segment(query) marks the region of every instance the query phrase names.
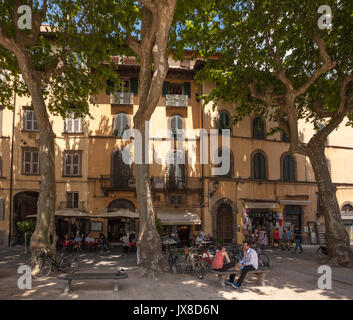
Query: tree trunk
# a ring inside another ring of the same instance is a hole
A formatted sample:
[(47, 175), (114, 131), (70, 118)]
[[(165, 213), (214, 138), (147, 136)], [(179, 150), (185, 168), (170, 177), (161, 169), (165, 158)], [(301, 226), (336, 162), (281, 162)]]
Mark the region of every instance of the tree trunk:
[(51, 255), (55, 255), (56, 251), (56, 243), (57, 239), (55, 225), (56, 184), (55, 183), (55, 158), (54, 135), (43, 96), (41, 85), (41, 80), (35, 73), (31, 65), (30, 58), (24, 53), (17, 56), (20, 69), (24, 80), (31, 96), (34, 109), (40, 134), (39, 143), (40, 174), (41, 178), (40, 183), (40, 189), (37, 207), (37, 216), (36, 227), (31, 239), (30, 248), (32, 253), (32, 257), (38, 256), (43, 249), (49, 247), (49, 251)]
[(332, 182), (325, 155), (324, 147), (313, 147), (315, 148), (310, 148), (307, 155), (311, 162), (318, 187), (319, 198), (322, 199), (323, 210), (325, 219), (325, 237), (330, 259), (333, 265), (344, 265), (349, 263), (351, 250), (350, 249), (350, 242), (348, 234), (343, 225), (336, 195), (336, 187)]
[[(145, 123), (135, 123), (135, 128), (141, 132), (142, 138), (142, 159), (144, 164), (135, 164), (136, 172), (136, 188), (139, 213), (139, 237), (138, 237), (140, 249), (141, 268), (143, 275), (148, 275), (154, 278), (162, 269), (162, 250), (160, 237), (157, 231), (155, 221), (155, 215), (152, 200), (152, 189), (149, 171), (149, 164), (145, 164), (145, 152), (147, 152), (145, 148)], [(135, 150), (135, 152), (139, 152), (139, 150)]]

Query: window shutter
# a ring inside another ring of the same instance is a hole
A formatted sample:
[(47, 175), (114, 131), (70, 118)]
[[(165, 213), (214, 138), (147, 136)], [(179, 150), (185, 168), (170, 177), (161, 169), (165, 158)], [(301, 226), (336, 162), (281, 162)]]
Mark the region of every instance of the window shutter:
[(32, 130), (32, 112), (31, 114), (30, 110), (26, 110), (25, 113), (25, 130)]
[(190, 82), (184, 82), (184, 95), (188, 95), (188, 98), (191, 98), (191, 86)]
[(0, 199), (0, 220), (4, 220), (4, 199)]
[(163, 85), (162, 92), (162, 96), (166, 96), (166, 94), (169, 94), (169, 82), (164, 82)]
[(130, 85), (131, 91), (134, 95), (138, 95), (138, 78), (134, 77), (133, 76), (130, 80)]

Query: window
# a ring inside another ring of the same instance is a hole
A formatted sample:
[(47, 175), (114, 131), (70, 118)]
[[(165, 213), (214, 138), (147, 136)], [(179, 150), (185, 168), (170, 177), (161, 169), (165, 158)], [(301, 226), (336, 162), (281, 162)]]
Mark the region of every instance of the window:
[(172, 134), (174, 137), (179, 136), (183, 134), (184, 123), (184, 119), (179, 115), (175, 115), (171, 117), (170, 122), (170, 127)]
[(290, 140), (288, 136), (285, 131), (281, 130), (281, 141), (284, 142), (290, 142)]
[(352, 215), (353, 217), (353, 206), (349, 204), (347, 204), (343, 206), (341, 212), (342, 215)]
[(39, 154), (38, 150), (34, 149), (26, 149), (28, 150), (23, 150), (23, 168), (22, 170), (24, 175), (38, 175), (39, 173), (40, 168), (39, 163)]
[(81, 156), (82, 152), (80, 151), (65, 151), (64, 155), (63, 176), (81, 176)]
[(170, 151), (167, 157), (167, 169), (166, 171), (167, 175), (168, 187), (171, 189), (184, 189), (186, 186), (186, 171), (185, 158), (185, 154), (183, 151), (179, 150), (173, 150), (171, 151)]
[(294, 181), (296, 180), (295, 171), (295, 161), (294, 157), (288, 154), (282, 157), (282, 179), (285, 181)]
[(170, 200), (170, 204), (173, 205), (183, 205), (185, 201), (183, 195), (175, 194), (171, 194), (169, 200)]
[(221, 111), (219, 114), (218, 123), (219, 134), (221, 135), (222, 133), (222, 129), (231, 129), (231, 124), (230, 117), (229, 113), (225, 111)]
[(75, 118), (73, 112), (72, 112), (68, 114), (66, 119), (65, 120), (65, 132), (68, 133), (80, 133), (82, 132), (81, 123), (81, 118)]
[(67, 208), (79, 208), (79, 193), (77, 192), (68, 192), (66, 193), (67, 203)]
[(162, 92), (162, 96), (171, 95), (187, 95), (189, 99), (190, 97), (191, 99), (191, 86), (190, 82), (178, 83), (170, 83), (166, 81), (163, 84)]
[(256, 179), (267, 179), (267, 172), (266, 167), (267, 167), (265, 155), (260, 151), (257, 151), (253, 156), (252, 161), (253, 171), (252, 169), (253, 178)]
[(123, 150), (119, 149), (118, 149), (113, 153), (112, 158), (112, 163), (113, 183), (113, 187), (116, 188), (128, 188), (129, 186), (129, 181), (133, 175), (132, 172), (132, 168), (130, 164), (125, 162), (123, 156)]
[(257, 117), (253, 119), (252, 124), (253, 134), (253, 138), (258, 139), (265, 139), (265, 125), (263, 119), (259, 118), (261, 117)]
[(24, 130), (29, 131), (38, 131), (38, 127), (36, 118), (34, 110), (25, 110), (24, 115)]
[(129, 120), (128, 116), (124, 113), (120, 113), (114, 116), (114, 136), (118, 137), (122, 137), (125, 130), (129, 129)]

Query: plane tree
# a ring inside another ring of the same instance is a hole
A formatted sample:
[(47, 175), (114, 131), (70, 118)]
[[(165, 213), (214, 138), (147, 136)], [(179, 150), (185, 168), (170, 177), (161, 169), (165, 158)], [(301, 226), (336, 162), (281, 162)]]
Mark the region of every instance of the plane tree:
[[(325, 220), (326, 240), (331, 264), (342, 265), (349, 263), (350, 248), (349, 237), (343, 225), (336, 195), (336, 188), (331, 178), (325, 155), (325, 146), (328, 136), (340, 126), (346, 118), (349, 126), (353, 125), (353, 36), (352, 1), (326, 1), (326, 11), (319, 10), (320, 5), (315, 1), (301, 1), (261, 0), (241, 1), (220, 0), (206, 16), (200, 11), (195, 12), (189, 16), (189, 21), (178, 30), (181, 42), (186, 42), (202, 56), (207, 63), (197, 76), (200, 81), (211, 80), (218, 84), (205, 99), (216, 103), (220, 100), (236, 103), (233, 117), (234, 123), (253, 113), (273, 120), (279, 125), (268, 134), (278, 131), (285, 132), (290, 140), (289, 152), (304, 155), (310, 159), (317, 184)], [(301, 120), (311, 123), (316, 130), (308, 141), (302, 141), (298, 124)]]
[(107, 56), (107, 52), (115, 40), (106, 35), (99, 32), (100, 23), (92, 24), (91, 6), (86, 1), (54, 0), (29, 1), (5, 0), (0, 2), (0, 102), (3, 107), (13, 108), (15, 95), (25, 95), (30, 97), (37, 121), (39, 132), (40, 186), (36, 227), (31, 239), (31, 249), (34, 256), (39, 254), (44, 248), (49, 247), (54, 255), (56, 249), (55, 214), (56, 195), (55, 172), (55, 137), (48, 114), (61, 115), (64, 119), (68, 112), (74, 112), (76, 117), (87, 115), (89, 111), (90, 98), (106, 85), (104, 80), (110, 73), (109, 68), (100, 62)]

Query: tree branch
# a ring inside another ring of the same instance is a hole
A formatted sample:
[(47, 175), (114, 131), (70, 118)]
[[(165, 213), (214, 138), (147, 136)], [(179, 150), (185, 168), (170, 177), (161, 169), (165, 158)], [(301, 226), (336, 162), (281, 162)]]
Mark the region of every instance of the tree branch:
[(128, 35), (125, 40), (128, 46), (141, 58), (142, 54), (141, 45), (140, 41), (138, 41), (138, 39), (132, 36)]

